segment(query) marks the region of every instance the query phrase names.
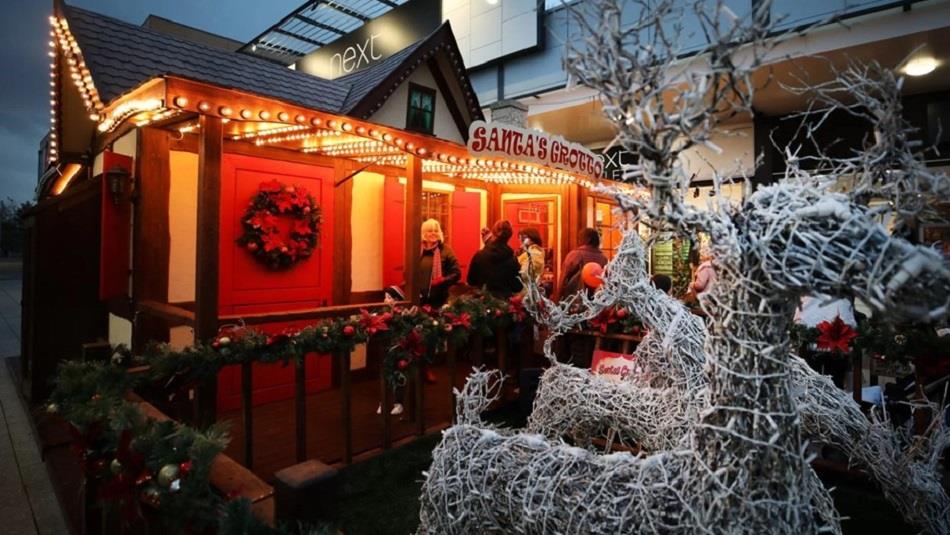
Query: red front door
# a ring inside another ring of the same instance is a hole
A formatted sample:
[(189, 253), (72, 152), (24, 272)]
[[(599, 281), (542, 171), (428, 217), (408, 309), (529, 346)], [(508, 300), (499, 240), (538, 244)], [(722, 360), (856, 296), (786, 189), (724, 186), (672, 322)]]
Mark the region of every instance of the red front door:
[[(236, 155), (225, 154), (222, 165), (222, 186), (220, 238), (219, 311), (223, 316), (270, 312), (316, 307), (329, 304), (331, 298), (333, 247), (333, 168), (323, 167)], [(273, 180), (298, 188), (304, 187), (314, 198), (321, 211), (318, 245), (310, 257), (286, 269), (275, 271), (262, 263), (236, 242), (243, 232), (242, 222), (250, 200), (259, 192), (260, 185)], [(293, 393), (293, 368), (279, 365), (256, 365), (253, 376), (255, 404), (292, 397)], [(224, 410), (238, 408), (240, 398), (240, 373), (236, 366), (222, 371), (219, 377), (219, 409)], [(327, 356), (308, 359), (308, 392), (330, 386), (330, 362)], [(272, 324), (262, 327), (267, 332), (279, 332), (290, 327), (298, 328), (303, 325)]]

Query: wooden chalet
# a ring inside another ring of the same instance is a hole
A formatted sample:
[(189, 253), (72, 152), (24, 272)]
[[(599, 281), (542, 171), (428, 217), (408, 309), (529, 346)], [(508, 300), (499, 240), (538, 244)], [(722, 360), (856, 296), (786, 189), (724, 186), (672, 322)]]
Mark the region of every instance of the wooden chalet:
[[(37, 205), (30, 218), (25, 266), (22, 343), (26, 392), (35, 402), (45, 398), (57, 361), (79, 355), (85, 343), (127, 344), (137, 352), (153, 339), (181, 347), (213, 337), (224, 324), (246, 323), (272, 332), (379, 303), (387, 286), (408, 281), (407, 296), (412, 296), (423, 219), (438, 218), (464, 268), (481, 245), (479, 229), (502, 217), (540, 229), (553, 254), (553, 271), (576, 240), (577, 230), (589, 224), (588, 176), (508, 156), (471, 156), (466, 146), (470, 124), (484, 119), (448, 22), (427, 37), (370, 68), (329, 81), (252, 56), (197, 44), (58, 2), (50, 22), (51, 131)], [(322, 215), (317, 246), (310, 257), (289, 269), (273, 270), (260, 263), (239, 244), (244, 210), (262, 183), (274, 180), (304, 188), (314, 196)], [(294, 397), (295, 378), (293, 367), (254, 366), (254, 406)], [(225, 370), (203, 403), (224, 412), (241, 406), (241, 371)], [(327, 390), (338, 376), (330, 359), (320, 359), (306, 370), (306, 392)], [(358, 350), (348, 366), (355, 373), (374, 364)]]

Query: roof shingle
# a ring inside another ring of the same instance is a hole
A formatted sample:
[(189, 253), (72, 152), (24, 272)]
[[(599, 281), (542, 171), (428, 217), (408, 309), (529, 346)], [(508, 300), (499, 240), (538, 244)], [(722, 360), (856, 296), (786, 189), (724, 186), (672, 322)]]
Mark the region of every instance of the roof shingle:
[(245, 54), (225, 51), (208, 46), (178, 39), (109, 17), (72, 6), (63, 6), (71, 31), (83, 53), (85, 61), (91, 72), (101, 99), (107, 103), (151, 79), (165, 75), (173, 75), (264, 96), (273, 97), (308, 108), (331, 112), (340, 112), (349, 92), (349, 83), (327, 80)]

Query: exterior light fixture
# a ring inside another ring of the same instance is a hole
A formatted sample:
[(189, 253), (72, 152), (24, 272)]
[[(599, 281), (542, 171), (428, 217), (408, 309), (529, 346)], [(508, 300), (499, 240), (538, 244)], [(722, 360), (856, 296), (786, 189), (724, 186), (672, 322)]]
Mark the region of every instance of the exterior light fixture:
[(911, 76), (924, 76), (934, 71), (939, 64), (935, 58), (927, 56), (913, 58), (903, 67), (903, 72)]
[(124, 186), (130, 176), (129, 170), (119, 167), (112, 167), (107, 173), (108, 183), (113, 203), (113, 204), (118, 205), (122, 199)]

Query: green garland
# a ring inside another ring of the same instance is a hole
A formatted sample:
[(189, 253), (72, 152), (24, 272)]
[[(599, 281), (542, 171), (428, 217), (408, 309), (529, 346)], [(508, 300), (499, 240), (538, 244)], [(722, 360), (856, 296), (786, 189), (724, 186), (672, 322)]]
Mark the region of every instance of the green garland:
[(942, 337), (938, 336), (933, 326), (924, 324), (913, 324), (893, 325), (873, 319), (862, 323), (859, 327), (859, 334), (854, 343), (855, 348), (861, 350), (872, 357), (883, 361), (896, 362), (910, 362), (917, 358), (928, 357), (950, 357), (950, 336)]
[[(939, 337), (933, 326), (924, 324), (892, 324), (874, 318), (858, 323), (857, 334), (851, 345), (852, 351), (859, 351), (876, 359), (889, 362), (908, 363), (919, 357), (945, 357), (950, 355), (950, 337)], [(790, 336), (793, 347), (797, 349), (808, 347), (817, 343), (821, 333), (818, 328), (795, 324), (790, 328)]]
[(590, 330), (597, 331), (603, 334), (614, 334), (637, 335), (646, 334), (641, 320), (632, 312), (628, 308), (619, 306), (612, 306), (602, 311), (599, 315), (588, 322), (586, 327)]
[[(176, 352), (167, 344), (150, 344), (142, 355), (134, 357), (123, 347), (117, 347), (109, 363), (67, 361), (60, 365), (48, 409), (68, 421), (76, 450), (86, 474), (96, 482), (101, 501), (119, 505), (126, 521), (139, 517), (141, 504), (156, 508), (169, 530), (210, 528), (220, 521), (223, 501), (207, 483), (212, 459), (225, 448), (229, 438), (218, 426), (201, 431), (169, 421), (160, 422), (146, 417), (136, 405), (125, 400), (126, 393), (146, 384), (157, 384), (167, 391), (214, 379), (224, 366), (256, 362), (269, 363), (298, 361), (310, 353), (328, 354), (349, 352), (372, 337), (383, 338), (390, 346), (382, 364), (388, 382), (394, 387), (405, 383), (411, 371), (446, 343), (459, 348), (473, 336), (484, 336), (525, 319), (526, 315), (520, 296), (507, 301), (479, 293), (456, 298), (438, 311), (429, 307), (393, 307), (375, 314), (363, 309), (359, 315), (323, 320), (299, 330), (268, 334), (240, 326), (224, 326), (210, 343), (198, 344)], [(131, 375), (128, 367), (147, 364), (147, 372)]]
[(87, 477), (92, 481), (99, 501), (119, 507), (124, 522), (128, 523), (141, 516), (141, 504), (159, 509), (164, 527), (176, 532), (186, 528), (200, 530), (215, 526), (222, 501), (208, 483), (211, 461), (227, 444), (227, 435), (216, 425), (202, 432), (170, 421), (159, 421), (145, 416), (136, 405), (125, 400), (125, 394), (146, 378), (133, 376), (115, 364), (67, 361), (60, 365), (47, 411), (61, 415), (68, 423), (74, 450)]

